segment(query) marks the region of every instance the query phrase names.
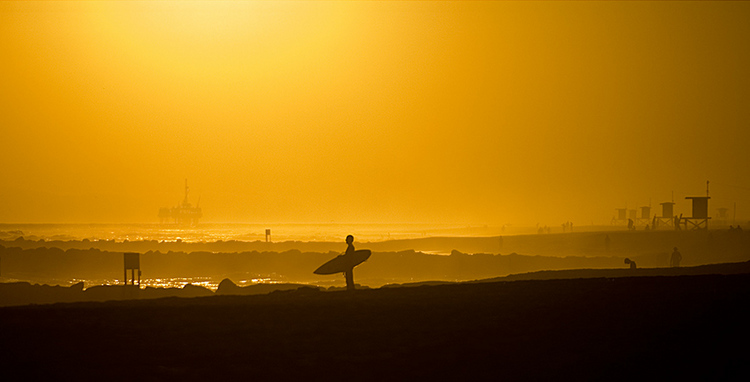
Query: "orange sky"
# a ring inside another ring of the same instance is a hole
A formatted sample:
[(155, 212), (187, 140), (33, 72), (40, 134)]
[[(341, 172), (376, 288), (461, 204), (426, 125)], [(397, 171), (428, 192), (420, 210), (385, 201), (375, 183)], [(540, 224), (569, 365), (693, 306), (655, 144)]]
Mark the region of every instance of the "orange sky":
[(174, 206), (181, 198), (184, 179), (189, 179), (193, 203), (199, 196), (205, 222), (430, 222), (468, 224), (558, 225), (569, 219), (579, 225), (609, 222), (615, 210), (669, 201), (674, 191), (678, 212), (690, 213), (685, 196), (705, 194), (705, 180), (711, 180), (712, 208), (737, 206), (738, 216), (750, 216), (750, 183), (746, 149), (750, 140), (750, 2), (327, 2), (323, 1), (199, 2), (54, 2), (0, 2), (0, 127), (2, 134), (0, 197), (0, 222), (156, 222), (158, 207)]

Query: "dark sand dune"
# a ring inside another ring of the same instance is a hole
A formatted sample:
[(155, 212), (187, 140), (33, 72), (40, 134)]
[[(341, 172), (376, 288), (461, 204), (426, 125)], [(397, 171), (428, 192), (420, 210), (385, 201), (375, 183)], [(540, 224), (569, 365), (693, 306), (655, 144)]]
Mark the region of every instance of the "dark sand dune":
[(510, 275), (502, 277), (480, 280), (478, 282), (512, 281), (519, 280), (540, 280), (561, 279), (584, 278), (601, 278), (658, 276), (714, 275), (750, 274), (750, 262), (742, 262), (740, 263), (728, 263), (712, 264), (689, 267), (670, 267), (627, 269), (581, 269), (559, 270), (549, 270)]
[(220, 296), (0, 308), (3, 373), (27, 380), (75, 379), (90, 380), (212, 380), (228, 378), (247, 380), (432, 380), (634, 380), (638, 379), (747, 380), (750, 352), (747, 348), (750, 294), (750, 274), (722, 275), (635, 277), (500, 282), (363, 290), (353, 294), (304, 289), (253, 296)]

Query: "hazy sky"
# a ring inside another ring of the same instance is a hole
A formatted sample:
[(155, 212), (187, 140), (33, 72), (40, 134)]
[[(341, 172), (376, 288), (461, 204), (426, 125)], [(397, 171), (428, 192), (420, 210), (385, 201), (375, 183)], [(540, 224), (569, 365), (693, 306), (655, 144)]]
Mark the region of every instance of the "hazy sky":
[(737, 206), (738, 215), (750, 216), (749, 146), (750, 128), (750, 2), (384, 2), (268, 1), (66, 2), (0, 2), (0, 127), (1, 135), (0, 222), (157, 222), (158, 207), (174, 206), (182, 198), (184, 178), (189, 179), (192, 203), (199, 198), (206, 222), (430, 222), (472, 224), (559, 224), (570, 219), (578, 225), (609, 222), (616, 208), (655, 205), (675, 197), (677, 212), (690, 213), (684, 197), (705, 195), (705, 180), (711, 180), (712, 208)]

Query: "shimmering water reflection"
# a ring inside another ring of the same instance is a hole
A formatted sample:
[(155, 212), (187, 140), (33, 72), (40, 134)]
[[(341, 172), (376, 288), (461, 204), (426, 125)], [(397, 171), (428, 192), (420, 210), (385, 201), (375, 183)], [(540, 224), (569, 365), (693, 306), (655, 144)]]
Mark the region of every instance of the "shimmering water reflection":
[[(151, 287), (154, 288), (183, 288), (189, 284), (206, 288), (215, 292), (218, 288), (220, 281), (210, 277), (178, 277), (174, 278), (141, 278), (141, 288)], [(90, 280), (74, 279), (67, 282), (51, 282), (55, 285), (60, 285), (69, 286), (83, 281), (86, 289), (97, 285), (104, 285), (108, 286), (115, 285), (124, 285), (124, 281), (120, 279), (108, 279)], [(260, 284), (277, 284), (283, 282), (276, 279), (259, 277), (255, 278), (243, 279), (238, 281), (232, 280), (237, 286), (243, 287)]]
[(87, 240), (94, 241), (102, 240), (127, 241), (205, 242), (224, 241), (266, 241), (266, 228), (271, 230), (270, 241), (341, 241), (349, 234), (353, 234), (359, 242), (417, 238), (430, 236), (493, 235), (502, 231), (486, 227), (479, 228), (456, 225), (424, 224), (299, 224), (284, 223), (252, 224), (231, 223), (227, 224), (213, 223), (202, 223), (197, 226), (189, 227), (165, 224), (0, 224), (0, 239), (9, 240), (22, 236), (29, 240), (43, 239), (49, 241)]

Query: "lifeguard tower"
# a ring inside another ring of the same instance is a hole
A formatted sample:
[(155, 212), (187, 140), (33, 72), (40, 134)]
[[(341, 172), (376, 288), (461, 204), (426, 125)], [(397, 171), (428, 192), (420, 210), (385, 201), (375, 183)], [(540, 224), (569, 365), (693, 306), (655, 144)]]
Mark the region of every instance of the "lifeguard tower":
[(612, 218), (612, 225), (627, 225), (627, 208), (618, 208), (614, 210), (617, 211), (617, 216)]
[[(139, 253), (124, 253), (124, 275), (125, 285), (131, 285), (140, 287), (141, 277), (141, 272), (139, 262)], [(128, 276), (128, 271), (130, 271), (131, 275), (130, 280)], [(137, 285), (136, 282), (136, 275), (137, 277)]]
[(696, 230), (708, 230), (708, 222), (712, 218), (708, 216), (708, 200), (710, 199), (708, 187), (708, 181), (707, 183), (707, 196), (685, 197), (692, 201), (692, 216), (682, 218), (680, 223), (684, 225), (685, 229)]
[(674, 202), (665, 202), (660, 204), (662, 207), (662, 212), (661, 216), (655, 216), (653, 221), (654, 223), (654, 228), (663, 227), (674, 227)]
[(721, 225), (725, 225), (724, 226), (728, 224), (728, 213), (729, 209), (727, 208), (718, 208), (717, 211), (717, 224)]
[(640, 207), (641, 212), (641, 216), (635, 220), (636, 225), (648, 225), (652, 223), (651, 220), (650, 211), (651, 207), (649, 206), (642, 206), (644, 207)]

